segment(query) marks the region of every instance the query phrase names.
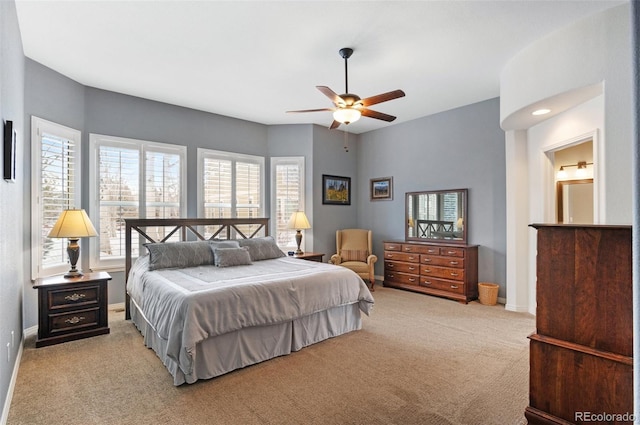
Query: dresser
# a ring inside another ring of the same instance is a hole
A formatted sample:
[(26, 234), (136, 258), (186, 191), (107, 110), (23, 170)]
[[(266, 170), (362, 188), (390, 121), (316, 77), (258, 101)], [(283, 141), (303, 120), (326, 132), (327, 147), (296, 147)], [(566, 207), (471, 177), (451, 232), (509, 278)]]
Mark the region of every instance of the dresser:
[[(533, 224), (537, 230), (536, 289), (536, 332), (530, 336), (530, 389), (529, 404), (524, 413), (530, 424), (605, 423), (631, 423), (629, 416), (633, 411), (632, 365), (633, 361), (631, 228), (627, 226), (609, 226), (551, 225)], [(600, 414), (612, 416), (597, 418)]]
[(384, 286), (409, 290), (453, 299), (465, 303), (478, 297), (478, 247), (474, 245), (451, 244), (428, 242), (412, 242), (384, 241)]
[(87, 273), (81, 277), (69, 278), (59, 276), (37, 279), (34, 288), (38, 290), (38, 335), (36, 341), (36, 347), (46, 346), (83, 338), (109, 333), (108, 320), (108, 296), (107, 285), (112, 276), (105, 272)]

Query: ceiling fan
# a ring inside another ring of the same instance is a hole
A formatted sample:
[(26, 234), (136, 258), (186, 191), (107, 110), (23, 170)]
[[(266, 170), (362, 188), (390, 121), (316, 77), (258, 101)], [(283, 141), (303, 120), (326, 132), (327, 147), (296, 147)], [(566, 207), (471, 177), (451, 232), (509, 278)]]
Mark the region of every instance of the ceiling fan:
[(357, 95), (349, 93), (348, 84), (348, 61), (354, 50), (350, 48), (343, 48), (338, 51), (345, 62), (345, 94), (338, 95), (327, 86), (316, 86), (316, 88), (331, 100), (335, 106), (334, 108), (325, 108), (304, 110), (286, 111), (289, 113), (302, 113), (311, 112), (332, 111), (334, 120), (329, 128), (332, 129), (338, 128), (341, 123), (347, 125), (358, 120), (362, 116), (392, 122), (397, 117), (369, 109), (369, 106), (406, 96), (402, 90), (396, 90), (362, 99)]

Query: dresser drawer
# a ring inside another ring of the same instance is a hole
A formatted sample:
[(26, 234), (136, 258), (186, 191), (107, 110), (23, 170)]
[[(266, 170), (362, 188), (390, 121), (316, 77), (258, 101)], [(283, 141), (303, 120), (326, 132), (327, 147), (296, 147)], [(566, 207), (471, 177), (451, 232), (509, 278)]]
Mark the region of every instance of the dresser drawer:
[(426, 245), (422, 245), (402, 244), (402, 252), (406, 252), (423, 254), (440, 255), (440, 248), (432, 246)]
[(385, 251), (384, 255), (386, 260), (402, 261), (407, 262), (419, 263), (420, 259), (420, 255), (418, 254), (398, 252), (396, 251)]
[(406, 284), (418, 286), (420, 281), (420, 277), (414, 274), (402, 273), (389, 271), (385, 271), (385, 281), (391, 281)]
[(418, 274), (420, 269), (419, 265), (415, 263), (411, 263), (392, 261), (385, 261), (384, 265), (385, 269), (392, 272), (400, 272), (414, 274)]
[(430, 265), (450, 267), (459, 268), (464, 268), (464, 258), (454, 258), (426, 255), (422, 254), (420, 259), (421, 264)]
[(422, 276), (420, 279), (420, 286), (421, 286), (433, 289), (443, 290), (459, 294), (465, 294), (465, 286), (463, 282), (451, 281), (444, 280), (435, 278)]
[(441, 247), (439, 251), (439, 255), (443, 256), (454, 257), (464, 257), (465, 255), (465, 250), (461, 248), (453, 247)]
[(55, 310), (63, 308), (97, 305), (99, 304), (100, 285), (94, 285), (83, 287), (60, 289), (52, 289), (48, 291), (48, 304), (49, 310)]
[(53, 335), (66, 332), (74, 332), (82, 328), (95, 327), (99, 326), (100, 310), (97, 306), (96, 308), (85, 309), (62, 313), (49, 315), (49, 330), (52, 336)]
[(459, 269), (427, 265), (421, 265), (420, 270), (420, 274), (424, 276), (433, 277), (437, 277), (447, 279), (451, 279), (464, 282), (465, 278), (465, 274), (464, 269)]
[(384, 243), (384, 250), (387, 251), (401, 251), (402, 249), (402, 245), (398, 243)]

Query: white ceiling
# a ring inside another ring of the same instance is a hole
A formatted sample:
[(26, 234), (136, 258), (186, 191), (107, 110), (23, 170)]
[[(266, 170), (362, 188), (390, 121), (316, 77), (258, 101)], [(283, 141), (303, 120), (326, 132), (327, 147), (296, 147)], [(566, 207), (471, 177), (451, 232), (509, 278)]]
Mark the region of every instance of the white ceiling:
[(579, 19), (626, 2), (615, 0), (533, 1), (529, 0), (473, 1), (177, 1), (34, 1), (16, 0), (18, 16), (26, 56), (85, 85), (265, 124), (315, 123), (326, 127), (333, 121), (330, 112), (287, 114), (287, 110), (332, 107), (331, 101), (314, 88), (325, 84), (339, 94), (344, 92), (344, 62), (337, 51), (344, 46), (355, 50), (349, 62), (349, 90), (362, 98), (397, 89), (405, 90), (406, 97), (376, 105), (372, 109), (399, 117), (392, 124), (365, 117), (346, 128), (353, 133), (361, 133), (499, 96), (499, 72), (511, 58), (532, 42)]

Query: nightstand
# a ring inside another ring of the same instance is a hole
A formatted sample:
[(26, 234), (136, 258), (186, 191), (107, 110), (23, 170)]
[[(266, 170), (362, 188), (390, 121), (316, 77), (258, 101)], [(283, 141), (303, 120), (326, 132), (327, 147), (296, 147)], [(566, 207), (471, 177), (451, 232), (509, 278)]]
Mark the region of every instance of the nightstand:
[(112, 276), (105, 272), (89, 273), (77, 278), (66, 278), (62, 276), (56, 276), (37, 279), (34, 286), (38, 291), (38, 335), (36, 341), (36, 347), (41, 347), (103, 334), (107, 334), (111, 331), (108, 326), (108, 294), (107, 285)]
[(306, 252), (300, 255), (294, 255), (294, 258), (297, 258), (306, 260), (311, 261), (322, 262), (323, 260), (324, 253), (310, 252)]

